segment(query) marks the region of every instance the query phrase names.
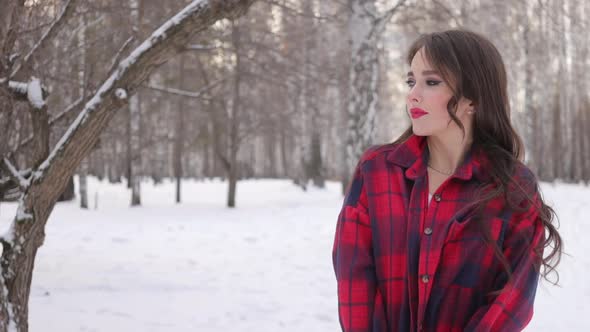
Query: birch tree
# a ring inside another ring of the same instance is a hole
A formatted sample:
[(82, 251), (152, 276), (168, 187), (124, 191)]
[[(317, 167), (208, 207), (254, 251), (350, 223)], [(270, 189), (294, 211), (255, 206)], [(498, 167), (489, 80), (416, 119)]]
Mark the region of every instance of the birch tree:
[[(141, 155), (140, 142), (141, 108), (139, 93), (135, 93), (130, 98), (128, 109), (129, 110), (128, 141), (128, 160), (129, 166), (128, 184), (131, 189), (131, 206), (141, 205), (140, 185), (141, 183)], [(140, 25), (141, 21), (140, 10), (140, 0), (130, 0), (131, 18), (133, 35), (138, 36), (140, 33)]]
[(350, 42), (351, 61), (349, 74), (350, 83), (347, 120), (346, 157), (346, 174), (351, 173), (365, 149), (374, 143), (376, 110), (378, 97), (377, 92), (377, 83), (379, 79), (378, 64), (378, 41), (386, 25), (396, 12), (400, 10), (406, 0), (399, 0), (395, 6), (389, 9), (383, 14), (377, 10), (376, 0), (349, 0), (350, 18), (348, 26), (348, 34)]

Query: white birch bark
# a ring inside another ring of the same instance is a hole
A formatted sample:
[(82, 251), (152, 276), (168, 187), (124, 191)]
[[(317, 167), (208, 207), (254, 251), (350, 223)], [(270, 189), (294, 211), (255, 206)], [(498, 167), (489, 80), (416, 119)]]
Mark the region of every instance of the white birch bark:
[(352, 10), (348, 27), (351, 51), (349, 101), (348, 106), (346, 140), (346, 159), (347, 173), (351, 173), (364, 150), (373, 144), (375, 131), (375, 121), (377, 98), (377, 84), (379, 77), (377, 62), (378, 49), (377, 49), (378, 35), (375, 31), (376, 18), (378, 17), (375, 0), (349, 0), (349, 5)]
[[(78, 71), (79, 96), (85, 99), (86, 97), (86, 86), (87, 58), (86, 42), (87, 22), (84, 14), (79, 16), (79, 23), (81, 26), (78, 32), (78, 46), (81, 53), (79, 59), (80, 60)], [(87, 181), (88, 165), (88, 158), (84, 158), (81, 163), (79, 170), (79, 183), (80, 207), (84, 209), (88, 209)]]

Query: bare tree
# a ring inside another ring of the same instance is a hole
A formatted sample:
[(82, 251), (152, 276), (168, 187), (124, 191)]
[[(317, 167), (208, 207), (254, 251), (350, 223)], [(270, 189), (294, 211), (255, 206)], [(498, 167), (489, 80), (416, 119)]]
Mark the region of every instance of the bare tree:
[[(212, 1), (197, 1), (192, 2), (159, 28), (118, 65), (96, 92), (85, 104), (77, 118), (51, 152), (48, 157), (34, 164), (33, 170), (28, 177), (14, 167), (7, 157), (3, 159), (4, 167), (9, 171), (12, 178), (17, 181), (23, 193), (19, 201), (18, 212), (9, 231), (1, 240), (3, 250), (1, 258), (0, 321), (0, 331), (16, 330), (28, 331), (28, 302), (32, 273), (37, 250), (43, 243), (46, 222), (60, 194), (82, 160), (89, 152), (117, 110), (126, 104), (129, 96), (133, 94), (150, 73), (179, 51), (176, 46), (186, 44), (192, 35), (203, 30), (218, 20), (224, 18), (234, 19), (245, 12), (254, 0)], [(38, 97), (41, 90), (39, 82), (32, 79), (27, 87), (35, 92), (34, 96)], [(43, 99), (32, 98), (32, 102), (37, 106), (43, 107)]]

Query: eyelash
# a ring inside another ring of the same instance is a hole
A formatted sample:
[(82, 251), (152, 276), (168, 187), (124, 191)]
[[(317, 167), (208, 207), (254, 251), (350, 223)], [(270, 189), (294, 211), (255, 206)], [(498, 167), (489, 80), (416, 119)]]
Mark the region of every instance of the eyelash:
[[(427, 85), (430, 86), (435, 86), (441, 83), (443, 81), (433, 80), (426, 80)], [(415, 86), (415, 81), (411, 80), (407, 80), (406, 83), (409, 87), (413, 87), (414, 84)]]

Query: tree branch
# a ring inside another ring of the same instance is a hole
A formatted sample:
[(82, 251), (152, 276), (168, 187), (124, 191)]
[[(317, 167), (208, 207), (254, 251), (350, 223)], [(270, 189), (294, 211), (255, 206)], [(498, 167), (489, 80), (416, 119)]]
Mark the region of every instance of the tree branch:
[(8, 89), (12, 96), (15, 100), (24, 101), (29, 101), (29, 93), (31, 88), (40, 88), (41, 90), (40, 92), (43, 99), (48, 95), (48, 91), (45, 86), (40, 84), (37, 86), (32, 87), (30, 84), (31, 82), (28, 83), (16, 81), (8, 81)]
[(73, 15), (75, 9), (75, 5), (78, 0), (68, 0), (63, 10), (60, 15), (41, 38), (25, 56), (20, 63), (16, 65), (9, 78), (15, 77), (16, 73), (17, 75), (21, 69), (30, 67), (33, 56), (40, 50), (46, 47), (65, 24), (68, 18)]
[(268, 4), (276, 6), (285, 10), (291, 13), (296, 16), (321, 20), (331, 21), (336, 20), (337, 16), (327, 16), (309, 15), (302, 12), (297, 9), (293, 8), (282, 3), (276, 0), (262, 0), (262, 2), (268, 3)]
[(126, 40), (120, 48), (119, 50), (113, 58), (113, 60), (110, 65), (108, 70), (107, 73), (112, 73), (113, 71), (121, 60), (123, 54), (129, 47), (135, 39), (135, 38), (136, 37), (132, 36)]
[(5, 156), (2, 160), (4, 167), (8, 172), (10, 177), (17, 183), (19, 187), (23, 192), (27, 189), (30, 184), (29, 180), (23, 177), (23, 173), (19, 172)]
[(406, 0), (398, 0), (398, 3), (394, 6), (388, 10), (378, 19), (376, 25), (375, 23), (375, 27), (371, 33), (371, 35), (374, 33), (376, 37), (380, 35), (383, 31), (396, 12), (398, 12), (400, 9), (404, 4)]
[[(68, 106), (61, 112), (57, 115), (53, 117), (49, 120), (49, 126), (54, 125), (58, 121), (65, 117), (67, 115), (74, 112), (74, 111), (79, 110), (84, 101), (82, 97), (81, 97)], [(32, 141), (35, 136), (31, 134), (20, 142), (20, 144), (13, 149), (8, 155), (10, 157), (14, 155), (21, 149), (26, 148)]]
[(229, 79), (226, 77), (213, 82), (195, 92), (172, 88), (158, 86), (152, 84), (144, 85), (142, 86), (153, 90), (172, 94), (190, 98), (203, 99), (208, 99), (203, 96), (205, 92), (210, 90), (221, 83)]

